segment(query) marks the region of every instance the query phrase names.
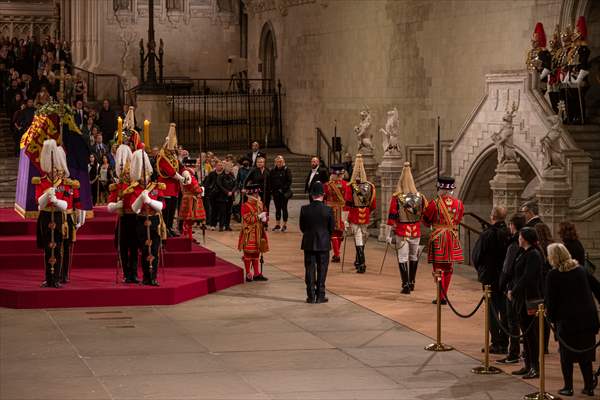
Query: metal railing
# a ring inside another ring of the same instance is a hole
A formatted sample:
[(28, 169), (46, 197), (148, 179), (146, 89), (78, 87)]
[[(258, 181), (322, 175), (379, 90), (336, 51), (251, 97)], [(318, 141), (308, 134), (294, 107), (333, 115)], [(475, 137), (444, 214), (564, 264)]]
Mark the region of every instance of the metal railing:
[(332, 144), (330, 143), (325, 135), (322, 130), (318, 127), (316, 127), (316, 154), (319, 159), (325, 162), (325, 159), (323, 159), (322, 146), (325, 145), (326, 149), (326, 164), (329, 168), (332, 163), (332, 159), (335, 160), (335, 154), (333, 150)]
[(121, 76), (114, 74), (99, 74), (77, 67), (73, 66), (73, 74), (79, 73), (87, 86), (87, 101), (99, 101), (104, 99), (108, 99), (122, 106), (126, 100), (125, 95), (125, 90)]
[(465, 251), (463, 251), (464, 259), (464, 264), (468, 265), (472, 265), (472, 261), (471, 257), (472, 249), (474, 243), (478, 238), (482, 231), (476, 228), (475, 228), (468, 224), (461, 222), (459, 226), (465, 230), (465, 234), (464, 241), (466, 242), (466, 246), (462, 246)]
[[(189, 88), (189, 94), (178, 93), (169, 95), (167, 100), (171, 109), (171, 120), (177, 124), (178, 141), (190, 150), (240, 149), (249, 148), (252, 142), (257, 141), (264, 145), (267, 141), (269, 147), (283, 146), (282, 101), (283, 93), (281, 83), (277, 84), (277, 90), (266, 90), (250, 88), (244, 91), (232, 90), (227, 90), (228, 80), (197, 79), (187, 81), (193, 83)], [(207, 84), (216, 82), (224, 84), (220, 87)], [(255, 81), (263, 82), (265, 80), (248, 80), (249, 83)], [(271, 82), (269, 88), (275, 83)]]

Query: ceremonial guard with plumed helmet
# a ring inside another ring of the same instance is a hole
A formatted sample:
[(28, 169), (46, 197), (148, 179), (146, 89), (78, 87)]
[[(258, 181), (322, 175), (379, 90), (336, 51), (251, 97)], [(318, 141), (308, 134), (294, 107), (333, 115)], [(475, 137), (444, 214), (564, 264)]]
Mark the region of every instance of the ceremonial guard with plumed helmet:
[(130, 173), (133, 202), (131, 207), (136, 214), (136, 236), (138, 240), (138, 245), (141, 250), (141, 259), (143, 274), (143, 285), (159, 286), (157, 278), (159, 262), (161, 241), (166, 239), (166, 229), (161, 212), (164, 208), (163, 195), (165, 184), (152, 182), (151, 178), (153, 170), (147, 154), (143, 148), (135, 151), (132, 155)]
[(367, 229), (370, 222), (370, 213), (376, 209), (376, 192), (374, 184), (368, 181), (364, 167), (362, 155), (358, 154), (356, 158), (352, 176), (345, 193), (346, 209), (348, 212), (348, 220), (350, 228), (354, 236), (356, 255), (355, 266), (358, 274), (366, 272), (366, 264), (364, 247), (368, 237), (368, 233)]
[(41, 168), (45, 175), (32, 178), (32, 182), (35, 186), (39, 213), (37, 223), (37, 246), (44, 249), (45, 277), (42, 287), (50, 287), (59, 288), (60, 284), (69, 282), (72, 244), (76, 239), (76, 230), (85, 223), (85, 211), (81, 210), (79, 195), (79, 181), (69, 179), (69, 171), (64, 150), (52, 138), (44, 141), (40, 157)]
[(589, 88), (588, 76), (590, 72), (590, 50), (587, 44), (587, 29), (585, 17), (580, 16), (577, 21), (576, 28), (571, 37), (571, 43), (567, 51), (565, 72), (564, 76), (563, 83), (567, 88), (566, 92), (567, 94), (566, 104), (567, 114), (567, 123), (574, 124), (583, 124), (585, 121), (585, 115), (586, 107), (585, 96)]
[(526, 65), (529, 71), (536, 71), (539, 75), (539, 88), (543, 96), (547, 89), (548, 79), (551, 73), (552, 63), (552, 57), (546, 46), (546, 36), (542, 22), (538, 22), (535, 27), (532, 38), (532, 46), (527, 55)]
[(418, 191), (415, 185), (411, 170), (410, 163), (406, 162), (398, 182), (396, 191), (393, 195), (390, 203), (387, 224), (390, 228), (388, 230), (387, 241), (389, 245), (395, 239), (400, 274), (402, 282), (402, 294), (408, 294), (415, 288), (415, 279), (418, 266), (419, 245), (421, 234), (421, 217), (427, 205), (426, 197)]
[(164, 221), (167, 228), (167, 232), (169, 236), (177, 236), (177, 234), (173, 229), (173, 223), (180, 191), (180, 185), (185, 180), (181, 174), (182, 168), (179, 162), (177, 151), (177, 146), (176, 125), (171, 123), (165, 142), (157, 157), (156, 166), (158, 177), (158, 182), (165, 184), (165, 189), (163, 194), (165, 203), (164, 216)]

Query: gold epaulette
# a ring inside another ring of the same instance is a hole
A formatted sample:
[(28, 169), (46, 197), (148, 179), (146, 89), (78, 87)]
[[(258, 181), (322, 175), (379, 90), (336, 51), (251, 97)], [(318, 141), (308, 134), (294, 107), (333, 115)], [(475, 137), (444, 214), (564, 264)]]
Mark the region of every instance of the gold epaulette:
[(398, 192), (394, 192), (392, 196), (395, 197), (401, 196), (403, 193), (400, 191), (396, 191)]
[(131, 194), (134, 190), (135, 187), (139, 185), (139, 183), (140, 182), (136, 181), (131, 184), (124, 190), (123, 189), (123, 194)]
[(157, 183), (157, 188), (160, 190), (165, 190), (166, 188), (166, 184), (161, 182)]
[(39, 185), (41, 182), (41, 177), (32, 177), (31, 182), (34, 185)]
[(80, 187), (80, 183), (78, 180), (74, 179), (65, 179), (64, 182), (67, 185), (69, 185), (76, 189), (79, 189)]
[(116, 190), (118, 187), (119, 186), (115, 183), (111, 184), (109, 186), (109, 191), (111, 191), (111, 192)]

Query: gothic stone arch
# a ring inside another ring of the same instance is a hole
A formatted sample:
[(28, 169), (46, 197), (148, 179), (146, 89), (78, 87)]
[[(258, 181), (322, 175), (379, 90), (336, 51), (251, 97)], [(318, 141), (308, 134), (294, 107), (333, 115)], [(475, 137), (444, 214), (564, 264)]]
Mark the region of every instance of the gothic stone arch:
[(263, 89), (268, 90), (275, 88), (274, 82), (276, 78), (277, 42), (276, 41), (275, 31), (271, 22), (272, 21), (267, 21), (263, 26), (261, 33), (259, 45), (259, 58), (261, 61), (262, 78), (272, 80), (268, 82), (263, 83)]

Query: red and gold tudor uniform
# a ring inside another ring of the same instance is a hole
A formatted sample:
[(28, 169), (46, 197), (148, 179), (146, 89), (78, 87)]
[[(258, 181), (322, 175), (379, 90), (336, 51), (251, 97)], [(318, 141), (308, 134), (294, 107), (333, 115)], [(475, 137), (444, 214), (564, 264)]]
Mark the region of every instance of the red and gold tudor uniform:
[(264, 276), (262, 272), (259, 260), (261, 253), (269, 252), (269, 246), (267, 234), (264, 223), (267, 221), (267, 215), (263, 208), (263, 204), (260, 198), (260, 185), (252, 184), (246, 186), (247, 199), (243, 204), (241, 208), (242, 226), (238, 242), (238, 250), (243, 251), (243, 259), (247, 281), (264, 281), (268, 279)]
[[(71, 247), (76, 238), (76, 216), (74, 212), (74, 208), (80, 209), (79, 196), (79, 181), (66, 178), (55, 178), (53, 182), (46, 174), (45, 176), (32, 178), (32, 184), (35, 185), (36, 198), (40, 207), (37, 223), (36, 246), (44, 249), (45, 269), (45, 280), (42, 286), (55, 287), (60, 287), (59, 281), (66, 284), (69, 279), (69, 270), (71, 259)], [(55, 201), (50, 200), (51, 192), (54, 192)]]
[(184, 234), (187, 234), (191, 241), (193, 232), (192, 229), (194, 222), (204, 223), (206, 219), (206, 214), (203, 204), (202, 195), (204, 190), (198, 182), (195, 175), (195, 171), (189, 167), (185, 167), (182, 173), (185, 180), (182, 189), (182, 197), (178, 213), (178, 218), (183, 221)]
[(182, 171), (182, 167), (179, 162), (177, 155), (177, 139), (175, 131), (175, 124), (171, 122), (169, 131), (165, 144), (158, 154), (156, 161), (156, 166), (158, 178), (158, 182), (164, 184), (165, 188), (163, 192), (163, 196), (165, 205), (164, 214), (164, 219), (169, 235), (174, 236), (172, 228), (180, 190), (180, 183), (183, 183)]
[(454, 178), (448, 177), (439, 177), (437, 186), (439, 191), (438, 196), (429, 203), (423, 214), (423, 222), (427, 225), (432, 227), (432, 232), (430, 236), (428, 248), (428, 262), (433, 264), (433, 271), (442, 271), (442, 291), (441, 295), (444, 300), (450, 284), (454, 263), (461, 263), (464, 261), (462, 249), (457, 228), (463, 218), (464, 212), (464, 207), (462, 201), (450, 195), (455, 187)]
[(345, 171), (343, 164), (335, 164), (331, 166), (331, 173), (330, 180), (324, 184), (324, 200), (326, 205), (332, 208), (335, 224), (335, 228), (331, 237), (331, 241), (333, 253), (332, 262), (340, 262), (340, 252), (341, 244), (343, 240), (345, 227), (344, 223), (346, 216), (342, 214), (347, 214), (345, 207), (346, 202), (345, 197), (348, 185), (342, 178)]
[(358, 273), (363, 273), (366, 271), (364, 246), (368, 236), (367, 228), (370, 222), (370, 214), (376, 207), (376, 195), (375, 186), (367, 180), (366, 174), (363, 163), (362, 157), (359, 153), (356, 157), (353, 171), (353, 175), (346, 189), (345, 198), (346, 209), (348, 212), (348, 220), (351, 229), (354, 235), (356, 252), (356, 256), (355, 265)]

